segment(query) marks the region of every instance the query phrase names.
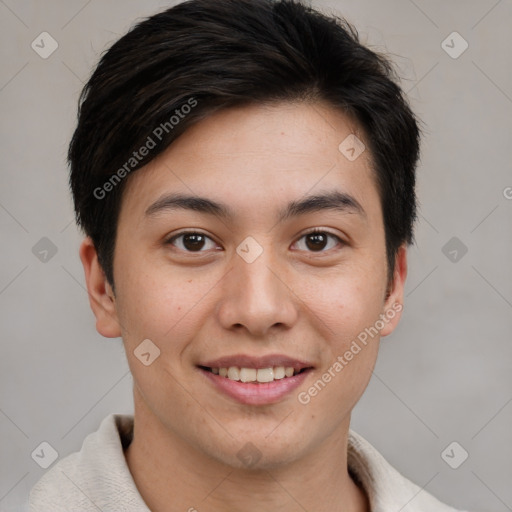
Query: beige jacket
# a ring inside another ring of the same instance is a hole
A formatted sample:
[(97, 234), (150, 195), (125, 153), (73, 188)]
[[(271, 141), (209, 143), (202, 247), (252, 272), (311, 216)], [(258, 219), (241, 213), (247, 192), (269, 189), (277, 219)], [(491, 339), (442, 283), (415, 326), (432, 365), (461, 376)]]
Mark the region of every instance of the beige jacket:
[[(127, 415), (111, 414), (104, 419), (97, 431), (87, 436), (80, 451), (63, 458), (47, 471), (31, 490), (29, 501), (29, 512), (151, 512), (138, 492), (125, 459), (123, 448), (129, 444), (133, 425), (133, 416)], [(459, 512), (455, 509), (442, 503), (427, 492), (404, 477), (386, 461), (370, 443), (351, 430), (349, 434), (348, 453), (348, 464), (350, 471), (360, 482), (369, 497), (372, 512)]]

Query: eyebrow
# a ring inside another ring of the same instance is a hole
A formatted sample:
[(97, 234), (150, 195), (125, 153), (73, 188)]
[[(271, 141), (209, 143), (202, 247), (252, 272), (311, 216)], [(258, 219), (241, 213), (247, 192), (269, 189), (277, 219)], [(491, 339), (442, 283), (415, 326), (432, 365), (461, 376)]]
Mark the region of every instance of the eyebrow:
[[(282, 210), (278, 214), (278, 222), (282, 222), (291, 218), (306, 214), (328, 210), (332, 210), (344, 213), (351, 213), (366, 218), (366, 212), (358, 201), (352, 196), (346, 193), (335, 190), (324, 193), (312, 195), (297, 201), (292, 201)], [(234, 211), (228, 206), (208, 198), (197, 196), (175, 193), (164, 195), (148, 207), (145, 212), (145, 217), (153, 217), (163, 212), (174, 211), (178, 209), (195, 211), (226, 220), (233, 219), (235, 215)]]

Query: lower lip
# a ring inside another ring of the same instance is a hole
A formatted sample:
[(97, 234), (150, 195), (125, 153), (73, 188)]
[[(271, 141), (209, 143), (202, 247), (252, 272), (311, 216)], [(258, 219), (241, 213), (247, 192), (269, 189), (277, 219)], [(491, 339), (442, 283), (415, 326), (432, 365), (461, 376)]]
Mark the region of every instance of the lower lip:
[(309, 369), (291, 377), (287, 377), (267, 383), (245, 383), (216, 375), (209, 371), (198, 368), (220, 391), (243, 404), (250, 405), (262, 405), (276, 403), (283, 399), (287, 395), (300, 386), (304, 381), (311, 370)]

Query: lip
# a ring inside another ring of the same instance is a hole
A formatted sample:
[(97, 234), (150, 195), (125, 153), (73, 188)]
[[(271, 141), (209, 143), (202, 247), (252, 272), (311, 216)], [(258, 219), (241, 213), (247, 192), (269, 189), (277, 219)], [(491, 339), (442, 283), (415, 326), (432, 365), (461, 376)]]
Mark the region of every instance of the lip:
[(287, 367), (293, 367), (297, 372), (306, 368), (314, 368), (313, 364), (284, 355), (280, 354), (271, 354), (264, 356), (257, 357), (240, 354), (236, 355), (222, 357), (217, 359), (199, 363), (198, 366), (202, 366), (210, 368), (228, 368), (232, 366), (257, 369), (282, 366)]
[[(302, 384), (314, 367), (310, 363), (283, 355), (277, 354), (255, 357), (241, 354), (223, 357), (198, 364), (197, 368), (217, 390), (244, 405), (263, 405), (276, 403), (282, 400)], [(244, 383), (214, 374), (204, 368), (228, 368), (232, 366), (257, 369), (281, 366), (285, 367), (293, 367), (295, 371), (302, 372), (292, 376), (266, 383)]]
[(271, 382), (265, 383), (244, 383), (216, 375), (209, 371), (199, 367), (198, 370), (214, 385), (216, 389), (242, 404), (247, 405), (264, 405), (276, 403), (280, 401), (301, 385), (311, 372), (312, 368), (305, 369), (304, 371), (296, 375)]

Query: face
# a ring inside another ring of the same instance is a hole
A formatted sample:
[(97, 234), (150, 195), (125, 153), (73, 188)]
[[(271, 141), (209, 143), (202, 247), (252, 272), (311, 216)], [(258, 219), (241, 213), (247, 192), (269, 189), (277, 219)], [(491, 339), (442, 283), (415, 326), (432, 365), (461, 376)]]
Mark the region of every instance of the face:
[[(188, 129), (165, 153), (129, 177), (119, 217), (114, 262), (115, 299), (108, 289), (92, 303), (101, 335), (122, 336), (135, 386), (135, 397), (150, 422), (174, 442), (236, 468), (244, 463), (239, 451), (250, 440), (260, 451), (259, 467), (270, 468), (295, 461), (323, 448), (348, 428), (351, 411), (367, 385), (377, 356), (380, 335), (389, 335), (399, 320), (406, 269), (404, 248), (399, 251), (393, 286), (388, 290), (384, 228), (381, 207), (368, 149), (355, 159), (351, 150), (339, 145), (352, 133), (364, 142), (364, 136), (345, 115), (323, 104), (286, 104), (235, 108), (217, 113)], [(86, 240), (81, 251), (88, 279), (93, 279), (95, 266), (87, 259)], [(205, 199), (187, 200), (186, 195)]]

